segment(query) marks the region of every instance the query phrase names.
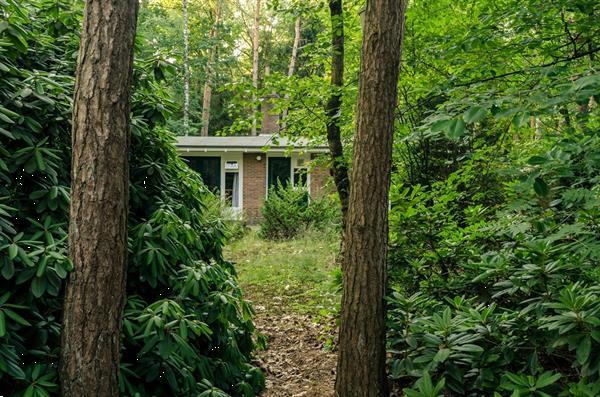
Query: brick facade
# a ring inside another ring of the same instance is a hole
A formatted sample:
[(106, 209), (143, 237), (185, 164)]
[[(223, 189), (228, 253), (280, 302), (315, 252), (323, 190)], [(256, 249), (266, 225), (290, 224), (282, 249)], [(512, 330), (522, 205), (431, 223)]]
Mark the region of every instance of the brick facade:
[(313, 154), (311, 159), (316, 160), (315, 165), (311, 167), (310, 180), (310, 195), (313, 197), (322, 197), (332, 192), (330, 181), (331, 181), (330, 170), (324, 163), (325, 162), (318, 159), (318, 155)]
[[(244, 153), (243, 160), (243, 204), (246, 220), (250, 223), (257, 223), (261, 216), (260, 209), (264, 201), (266, 192), (267, 164), (266, 155), (263, 153)], [(261, 161), (257, 160), (257, 156), (261, 156)]]
[[(267, 172), (267, 154), (258, 152), (256, 153), (244, 153), (243, 158), (243, 205), (245, 218), (248, 223), (255, 224), (259, 222), (261, 218), (261, 208), (265, 199), (266, 194)], [(315, 165), (310, 169), (310, 193), (312, 197), (321, 197), (332, 192), (329, 169), (322, 161), (317, 160)], [(261, 160), (257, 160), (257, 156), (261, 156)], [(316, 159), (315, 154), (311, 158)]]
[[(265, 199), (268, 174), (268, 158), (285, 156), (290, 159), (291, 171), (291, 178), (297, 167), (308, 167), (310, 174), (308, 179), (310, 186), (310, 196), (317, 198), (333, 193), (335, 189), (330, 177), (328, 163), (327, 146), (323, 145), (312, 147), (307, 152), (301, 142), (292, 142), (283, 137), (273, 140), (273, 136), (268, 134), (262, 134), (255, 136), (184, 136), (176, 138), (178, 151), (182, 157), (220, 157), (220, 193), (223, 200), (235, 194), (237, 188), (232, 185), (235, 180), (227, 173), (239, 171), (238, 179), (241, 183), (238, 199), (228, 205), (237, 204), (232, 213), (238, 219), (242, 214), (247, 222), (255, 224), (261, 220), (261, 208)], [(271, 115), (268, 108), (270, 98), (266, 97), (263, 102), (265, 106), (264, 112), (267, 116), (263, 126), (267, 131), (278, 129), (277, 121), (278, 115)], [(207, 172), (216, 173), (214, 163), (210, 168)], [(282, 149), (295, 146), (291, 153)], [(270, 147), (269, 152), (262, 151), (266, 146)], [(203, 172), (198, 165), (196, 171)], [(240, 167), (232, 167), (236, 162)], [(274, 116), (271, 120), (269, 116)]]
[(277, 95), (273, 95), (263, 98), (261, 105), (262, 120), (261, 125), (261, 134), (277, 134), (280, 130), (280, 124), (279, 126), (280, 117), (279, 113), (273, 112), (272, 110), (274, 106), (273, 102), (273, 98), (277, 98)]

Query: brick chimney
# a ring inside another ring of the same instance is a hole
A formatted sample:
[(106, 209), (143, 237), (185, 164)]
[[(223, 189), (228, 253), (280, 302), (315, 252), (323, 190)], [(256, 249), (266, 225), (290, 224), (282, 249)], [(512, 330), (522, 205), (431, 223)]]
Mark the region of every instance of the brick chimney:
[[(261, 134), (275, 134), (279, 132), (280, 128), (279, 123), (280, 115), (272, 112), (273, 106), (274, 108), (273, 100), (279, 96), (275, 93), (271, 93), (273, 94), (263, 97), (261, 104), (262, 121), (261, 128)], [(265, 79), (270, 75), (270, 66), (266, 64), (264, 72)]]
[(280, 119), (280, 115), (272, 112), (273, 106), (273, 99), (277, 98), (277, 94), (272, 94), (268, 96), (263, 98), (261, 105), (262, 118), (261, 130), (261, 134), (275, 134), (280, 131), (280, 127), (279, 123)]

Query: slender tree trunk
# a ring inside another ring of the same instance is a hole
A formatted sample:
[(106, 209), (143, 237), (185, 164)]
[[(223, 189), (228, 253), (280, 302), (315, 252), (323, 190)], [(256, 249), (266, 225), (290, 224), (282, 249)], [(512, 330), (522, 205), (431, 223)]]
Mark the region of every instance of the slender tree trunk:
[(295, 72), (296, 67), (298, 50), (301, 37), (301, 21), (299, 16), (295, 21), (295, 32), (294, 39), (290, 61), (288, 69), (288, 77), (291, 77)]
[(385, 361), (386, 357), (385, 346), (385, 301), (389, 192), (394, 119), (406, 0), (368, 0), (365, 15), (361, 60), (357, 120), (346, 234), (346, 246), (344, 263), (342, 307), (336, 387), (336, 397), (382, 397), (388, 395)]
[(256, 0), (255, 7), (255, 11), (253, 33), (253, 69), (252, 82), (254, 91), (253, 96), (253, 103), (252, 128), (251, 135), (257, 135), (257, 123), (256, 108), (258, 84), (259, 64), (259, 45), (260, 23), (260, 12), (261, 0)]
[[(288, 69), (288, 78), (291, 78), (295, 72), (296, 67), (298, 50), (301, 37), (301, 20), (299, 16), (295, 22), (295, 29), (294, 40), (292, 48), (292, 52)], [(282, 119), (282, 128), (285, 129), (285, 120), (288, 114), (288, 110), (286, 106), (283, 112)], [(289, 93), (286, 93), (284, 97), (287, 102), (290, 97)]]
[(190, 96), (190, 78), (189, 55), (189, 31), (188, 8), (188, 0), (182, 0), (183, 24), (183, 29), (184, 51), (183, 55), (184, 61), (184, 97), (183, 120), (184, 135), (188, 135), (189, 131)]
[(133, 52), (138, 6), (138, 0), (117, 0), (91, 1), (86, 2), (79, 54), (72, 121), (72, 170), (69, 239), (70, 257), (74, 266), (66, 286), (62, 324), (60, 370), (63, 397), (99, 396), (119, 396), (118, 383), (122, 313), (125, 297), (127, 253), (127, 219), (129, 182), (128, 159)]
[(210, 38), (213, 43), (209, 51), (205, 73), (205, 81), (203, 99), (202, 120), (201, 136), (208, 136), (209, 134), (210, 117), (212, 94), (212, 84), (213, 70), (215, 62), (216, 51), (217, 47), (214, 41), (216, 39), (222, 11), (222, 2), (219, 0), (216, 3), (215, 18), (214, 24), (210, 32)]
[(332, 35), (331, 85), (330, 88), (330, 95), (325, 110), (327, 117), (327, 137), (331, 160), (331, 167), (330, 172), (333, 178), (340, 199), (342, 214), (342, 233), (340, 247), (340, 256), (343, 266), (343, 262), (345, 247), (345, 232), (350, 188), (349, 183), (348, 165), (344, 156), (339, 123), (341, 114), (342, 96), (344, 73), (344, 30), (343, 7), (342, 0), (329, 0)]

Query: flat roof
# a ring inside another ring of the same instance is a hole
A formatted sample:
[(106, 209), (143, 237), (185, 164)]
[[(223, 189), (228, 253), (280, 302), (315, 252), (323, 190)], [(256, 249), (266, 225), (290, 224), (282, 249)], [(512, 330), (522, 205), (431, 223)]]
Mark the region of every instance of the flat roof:
[(292, 140), (288, 138), (270, 134), (263, 134), (255, 136), (181, 136), (177, 137), (176, 146), (180, 149), (209, 150), (214, 151), (226, 150), (231, 151), (246, 151), (250, 150), (262, 151), (264, 147), (274, 151), (283, 151), (291, 148), (294, 150), (303, 150), (309, 152), (328, 152), (328, 146), (323, 144), (316, 144), (304, 138), (300, 138)]

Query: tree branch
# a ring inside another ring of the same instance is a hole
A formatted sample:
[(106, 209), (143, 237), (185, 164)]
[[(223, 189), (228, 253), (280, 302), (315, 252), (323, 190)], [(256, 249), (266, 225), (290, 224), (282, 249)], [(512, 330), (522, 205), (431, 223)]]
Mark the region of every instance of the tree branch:
[(560, 63), (566, 62), (570, 62), (583, 57), (599, 52), (600, 48), (593, 48), (588, 51), (581, 53), (579, 53), (571, 57), (567, 58), (558, 59), (552, 62), (547, 63), (532, 67), (527, 69), (523, 69), (517, 70), (486, 78), (478, 80), (474, 80), (467, 82), (454, 85), (454, 87), (464, 87), (476, 84), (495, 80), (507, 77), (524, 73), (531, 70), (556, 65)]

